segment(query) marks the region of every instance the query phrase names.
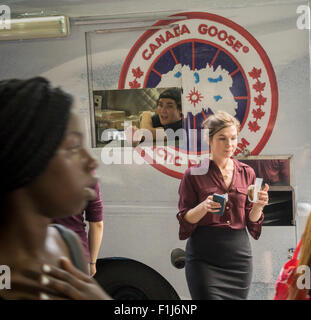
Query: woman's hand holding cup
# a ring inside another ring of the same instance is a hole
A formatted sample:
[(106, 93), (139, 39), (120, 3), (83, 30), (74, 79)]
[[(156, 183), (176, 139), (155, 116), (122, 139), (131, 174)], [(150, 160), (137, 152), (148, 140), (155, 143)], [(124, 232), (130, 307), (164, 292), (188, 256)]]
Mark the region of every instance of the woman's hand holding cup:
[(265, 183), (265, 185), (264, 189), (259, 190), (257, 194), (257, 199), (254, 203), (254, 185), (249, 186), (248, 191), (248, 198), (250, 202), (253, 202), (253, 207), (255, 207), (263, 209), (266, 204), (267, 206), (269, 199), (268, 195), (269, 185)]

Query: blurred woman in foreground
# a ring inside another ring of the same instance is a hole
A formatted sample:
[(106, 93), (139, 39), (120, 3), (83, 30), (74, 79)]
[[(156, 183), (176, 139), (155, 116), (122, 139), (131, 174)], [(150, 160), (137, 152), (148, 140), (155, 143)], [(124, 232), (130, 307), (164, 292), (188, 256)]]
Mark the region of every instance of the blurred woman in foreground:
[(0, 290), (0, 298), (7, 299), (109, 299), (108, 295), (99, 287), (95, 281), (87, 276), (87, 264), (81, 243), (77, 235), (71, 231), (58, 225), (50, 225), (52, 219), (78, 214), (84, 209), (88, 201), (97, 196), (93, 188), (97, 181), (91, 172), (97, 167), (97, 163), (86, 150), (83, 143), (83, 136), (78, 117), (73, 112), (72, 97), (58, 88), (52, 88), (46, 79), (38, 77), (27, 80), (12, 79), (0, 82), (0, 144), (2, 148), (0, 155), (1, 177), (0, 246), (0, 265), (7, 265), (11, 271), (11, 290)]

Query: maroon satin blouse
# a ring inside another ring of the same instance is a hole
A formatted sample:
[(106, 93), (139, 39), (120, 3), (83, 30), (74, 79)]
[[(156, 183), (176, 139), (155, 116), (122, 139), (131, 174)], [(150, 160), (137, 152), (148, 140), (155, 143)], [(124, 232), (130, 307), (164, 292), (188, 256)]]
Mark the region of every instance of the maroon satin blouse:
[[(249, 219), (249, 214), (252, 208), (252, 204), (248, 199), (247, 194), (248, 186), (255, 183), (256, 176), (254, 170), (247, 165), (232, 158), (234, 165), (234, 170), (231, 185), (227, 188), (220, 170), (213, 160), (209, 160), (209, 167), (207, 173), (202, 175), (195, 175), (191, 174), (191, 168), (187, 169), (180, 184), (179, 191), (179, 211), (177, 215), (180, 224), (179, 233), (179, 238), (183, 240), (188, 238), (198, 226), (210, 226), (237, 229), (243, 229), (246, 227), (253, 238), (257, 240), (260, 236), (264, 217), (263, 213), (257, 222), (251, 222)], [(220, 194), (228, 193), (228, 200), (225, 207), (225, 210), (222, 216), (208, 212), (197, 224), (191, 224), (184, 219), (185, 214), (191, 209), (195, 207), (209, 196), (215, 193)]]

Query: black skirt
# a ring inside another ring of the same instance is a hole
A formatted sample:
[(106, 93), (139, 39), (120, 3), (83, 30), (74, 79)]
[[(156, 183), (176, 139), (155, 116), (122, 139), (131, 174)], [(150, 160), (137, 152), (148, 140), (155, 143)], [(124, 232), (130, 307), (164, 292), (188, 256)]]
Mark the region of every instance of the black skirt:
[(246, 300), (249, 291), (252, 277), (252, 258), (251, 247), (246, 229), (235, 230), (228, 228), (203, 226), (197, 228), (187, 242), (186, 249), (186, 277), (189, 289), (192, 299), (199, 300), (203, 299), (210, 300)]

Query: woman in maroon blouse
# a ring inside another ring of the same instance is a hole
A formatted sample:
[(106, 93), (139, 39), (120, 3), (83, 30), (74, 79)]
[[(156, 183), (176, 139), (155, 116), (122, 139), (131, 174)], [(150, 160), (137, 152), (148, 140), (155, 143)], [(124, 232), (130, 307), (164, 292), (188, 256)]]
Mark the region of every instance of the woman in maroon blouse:
[[(189, 238), (186, 248), (186, 278), (192, 299), (208, 299), (212, 300), (233, 299), (246, 299), (248, 294), (252, 276), (252, 257), (251, 248), (246, 228), (254, 239), (258, 239), (261, 233), (261, 227), (264, 217), (262, 211), (264, 207), (268, 202), (268, 192), (269, 186), (265, 184), (265, 189), (258, 193), (258, 201), (254, 203), (249, 202), (247, 195), (248, 186), (255, 183), (255, 174), (252, 168), (232, 158), (237, 146), (237, 138), (240, 126), (238, 120), (225, 112), (218, 112), (206, 119), (203, 125), (203, 129), (209, 129), (209, 142), (211, 154), (208, 169), (205, 174), (193, 175), (191, 168), (187, 169), (179, 187), (179, 211), (177, 215), (180, 224), (179, 235), (180, 240)], [(214, 214), (220, 209), (220, 204), (212, 201), (214, 193), (221, 194), (227, 194), (228, 198), (222, 215)]]

